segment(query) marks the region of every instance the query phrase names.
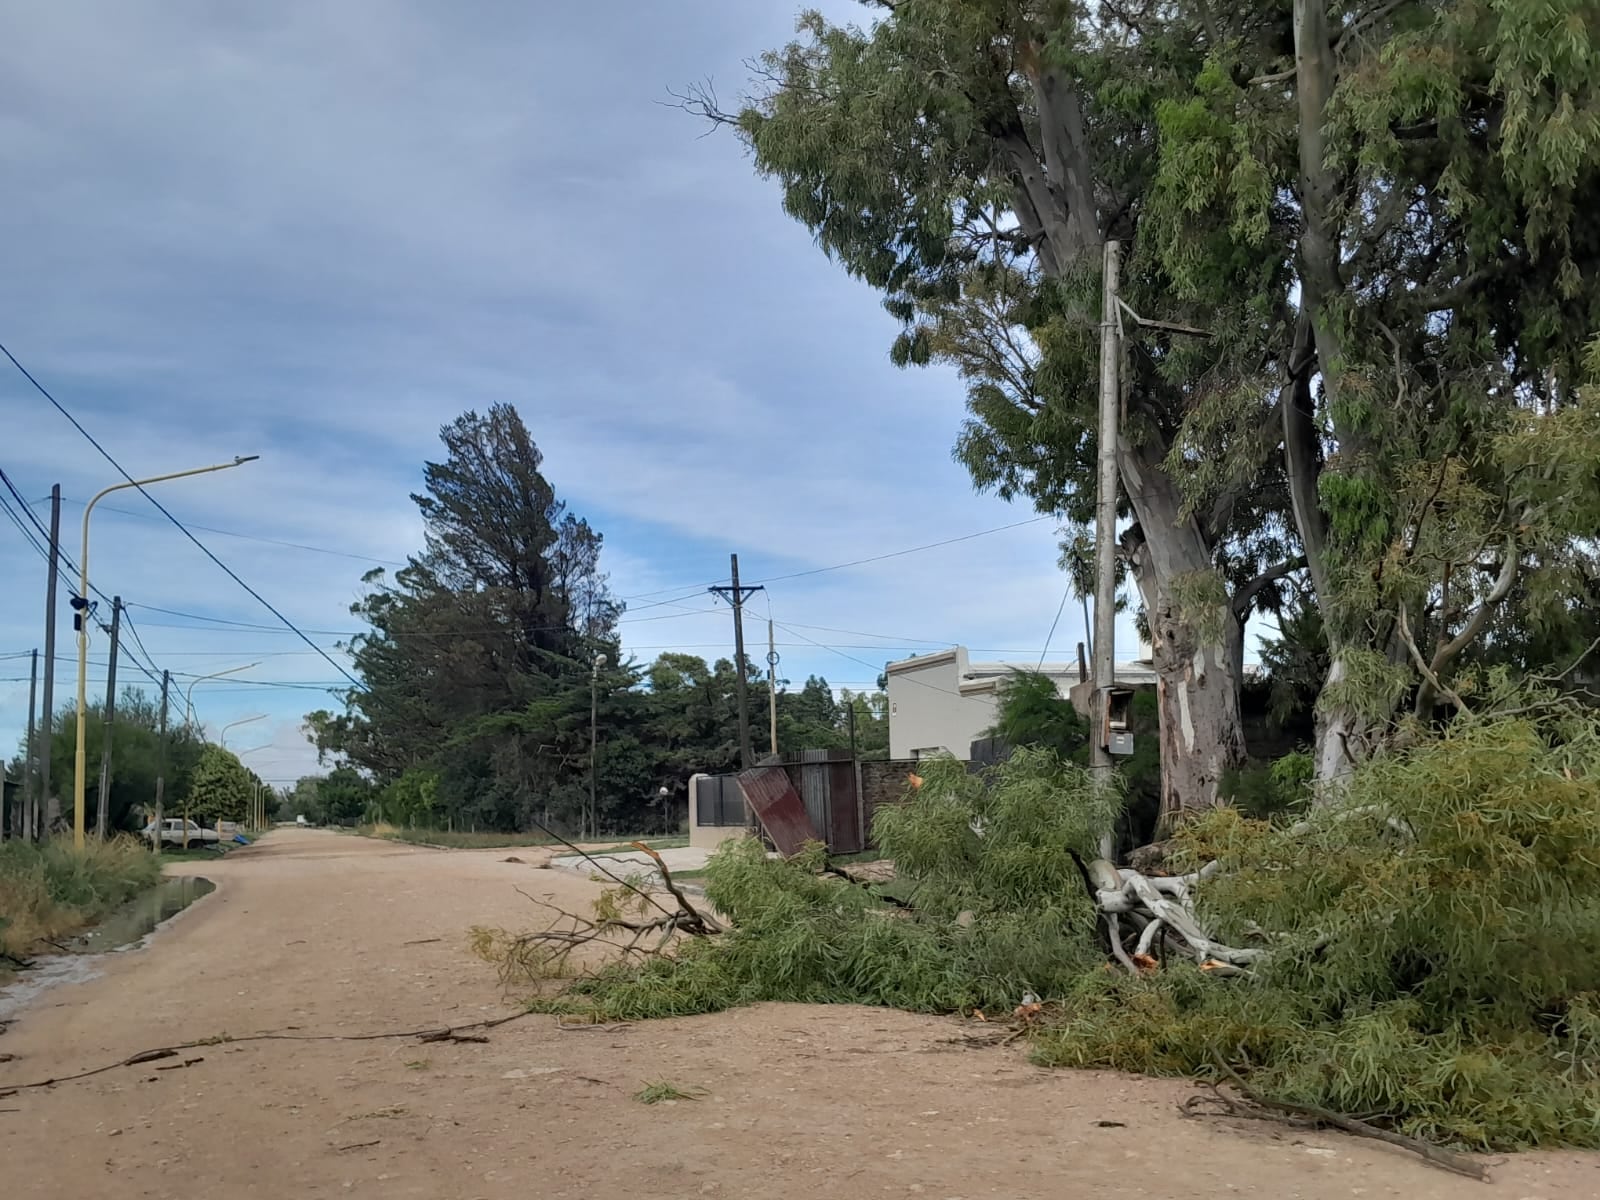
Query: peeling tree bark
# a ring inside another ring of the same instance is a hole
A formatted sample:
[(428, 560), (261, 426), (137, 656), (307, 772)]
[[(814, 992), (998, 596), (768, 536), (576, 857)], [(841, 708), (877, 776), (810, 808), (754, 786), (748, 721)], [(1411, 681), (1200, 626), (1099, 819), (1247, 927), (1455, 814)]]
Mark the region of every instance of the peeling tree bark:
[(1125, 442), (1119, 455), (1120, 470), (1139, 524), (1136, 537), (1126, 539), (1133, 575), (1144, 602), (1151, 633), (1160, 720), (1161, 784), (1160, 828), (1165, 833), (1183, 810), (1202, 810), (1220, 803), (1219, 787), (1224, 771), (1245, 761), (1245, 751), (1240, 696), (1243, 668), (1243, 627), (1228, 602), (1209, 615), (1183, 611), (1173, 590), (1178, 579), (1212, 570), (1211, 548), (1195, 520), (1183, 517), (1181, 501), (1170, 478), (1143, 461), (1141, 452)]

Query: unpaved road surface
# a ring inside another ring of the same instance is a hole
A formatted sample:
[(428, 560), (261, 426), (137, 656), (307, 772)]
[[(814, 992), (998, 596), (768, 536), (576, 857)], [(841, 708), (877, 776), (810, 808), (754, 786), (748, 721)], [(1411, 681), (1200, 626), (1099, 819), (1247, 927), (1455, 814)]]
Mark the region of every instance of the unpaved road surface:
[[(874, 1010), (771, 1005), (731, 1013), (609, 1030), (559, 1031), (550, 1017), (529, 1017), (491, 1032), (489, 1043), (420, 1045), (411, 1040), (262, 1042), (191, 1050), (192, 1066), (157, 1072), (172, 1059), (0, 1099), (0, 1192), (13, 1197), (426, 1198), (863, 1197), (1259, 1197), (1574, 1198), (1600, 1195), (1600, 1155), (1522, 1156), (1495, 1166), (1488, 1186), (1446, 1175), (1390, 1148), (1336, 1136), (1180, 1119), (1174, 1110), (1189, 1090), (1179, 1084), (1032, 1068), (1020, 1049), (962, 1049), (959, 1022)], [(530, 851), (439, 852), (316, 831), (284, 830), (220, 863), (184, 867), (214, 878), (220, 889), (161, 929), (146, 949), (113, 958), (101, 978), (46, 993), (0, 1039), (0, 1092), (6, 1084), (68, 1074), (175, 1041), (270, 1031), (355, 1034), (468, 1022), (510, 1010), (491, 969), (465, 952), (465, 933), (474, 923), (524, 928), (537, 918), (517, 887), (579, 909), (598, 891), (586, 878), (534, 867)], [(699, 1101), (645, 1106), (631, 1098), (647, 1081), (706, 1089)]]

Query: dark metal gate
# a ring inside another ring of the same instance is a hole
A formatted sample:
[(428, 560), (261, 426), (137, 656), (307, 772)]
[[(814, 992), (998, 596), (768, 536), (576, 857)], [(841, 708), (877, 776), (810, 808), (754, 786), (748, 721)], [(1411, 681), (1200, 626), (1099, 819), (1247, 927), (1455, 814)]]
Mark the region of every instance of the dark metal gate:
[(705, 827), (741, 827), (746, 824), (747, 812), (744, 799), (734, 775), (704, 776), (696, 780), (696, 824)]

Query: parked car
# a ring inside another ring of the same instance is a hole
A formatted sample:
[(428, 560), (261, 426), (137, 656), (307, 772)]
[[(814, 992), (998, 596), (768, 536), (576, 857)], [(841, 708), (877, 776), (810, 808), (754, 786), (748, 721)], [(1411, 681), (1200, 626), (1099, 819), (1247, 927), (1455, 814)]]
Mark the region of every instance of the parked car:
[[(190, 844), (218, 843), (222, 838), (215, 829), (202, 827), (191, 820), (186, 823), (183, 819), (163, 819), (161, 837), (163, 845), (182, 845), (185, 837), (185, 827), (187, 823), (187, 839)], [(152, 820), (140, 832), (146, 840), (154, 838), (155, 824)]]

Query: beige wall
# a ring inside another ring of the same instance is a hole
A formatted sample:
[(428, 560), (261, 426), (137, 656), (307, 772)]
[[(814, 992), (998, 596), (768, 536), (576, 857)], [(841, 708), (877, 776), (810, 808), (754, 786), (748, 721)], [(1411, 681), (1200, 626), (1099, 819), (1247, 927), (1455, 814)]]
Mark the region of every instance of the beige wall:
[(690, 778), (688, 785), (689, 805), (689, 834), (691, 847), (713, 849), (725, 841), (743, 836), (745, 831), (742, 827), (726, 826), (699, 826), (698, 821), (697, 788), (699, 780), (710, 777), (702, 774), (696, 774)]
[(907, 759), (917, 757), (919, 752), (945, 750), (964, 760), (969, 755), (971, 743), (995, 722), (995, 698), (992, 686), (962, 690), (962, 677), (970, 671), (965, 648), (958, 648), (889, 665), (887, 677), (890, 724), (890, 758)]

